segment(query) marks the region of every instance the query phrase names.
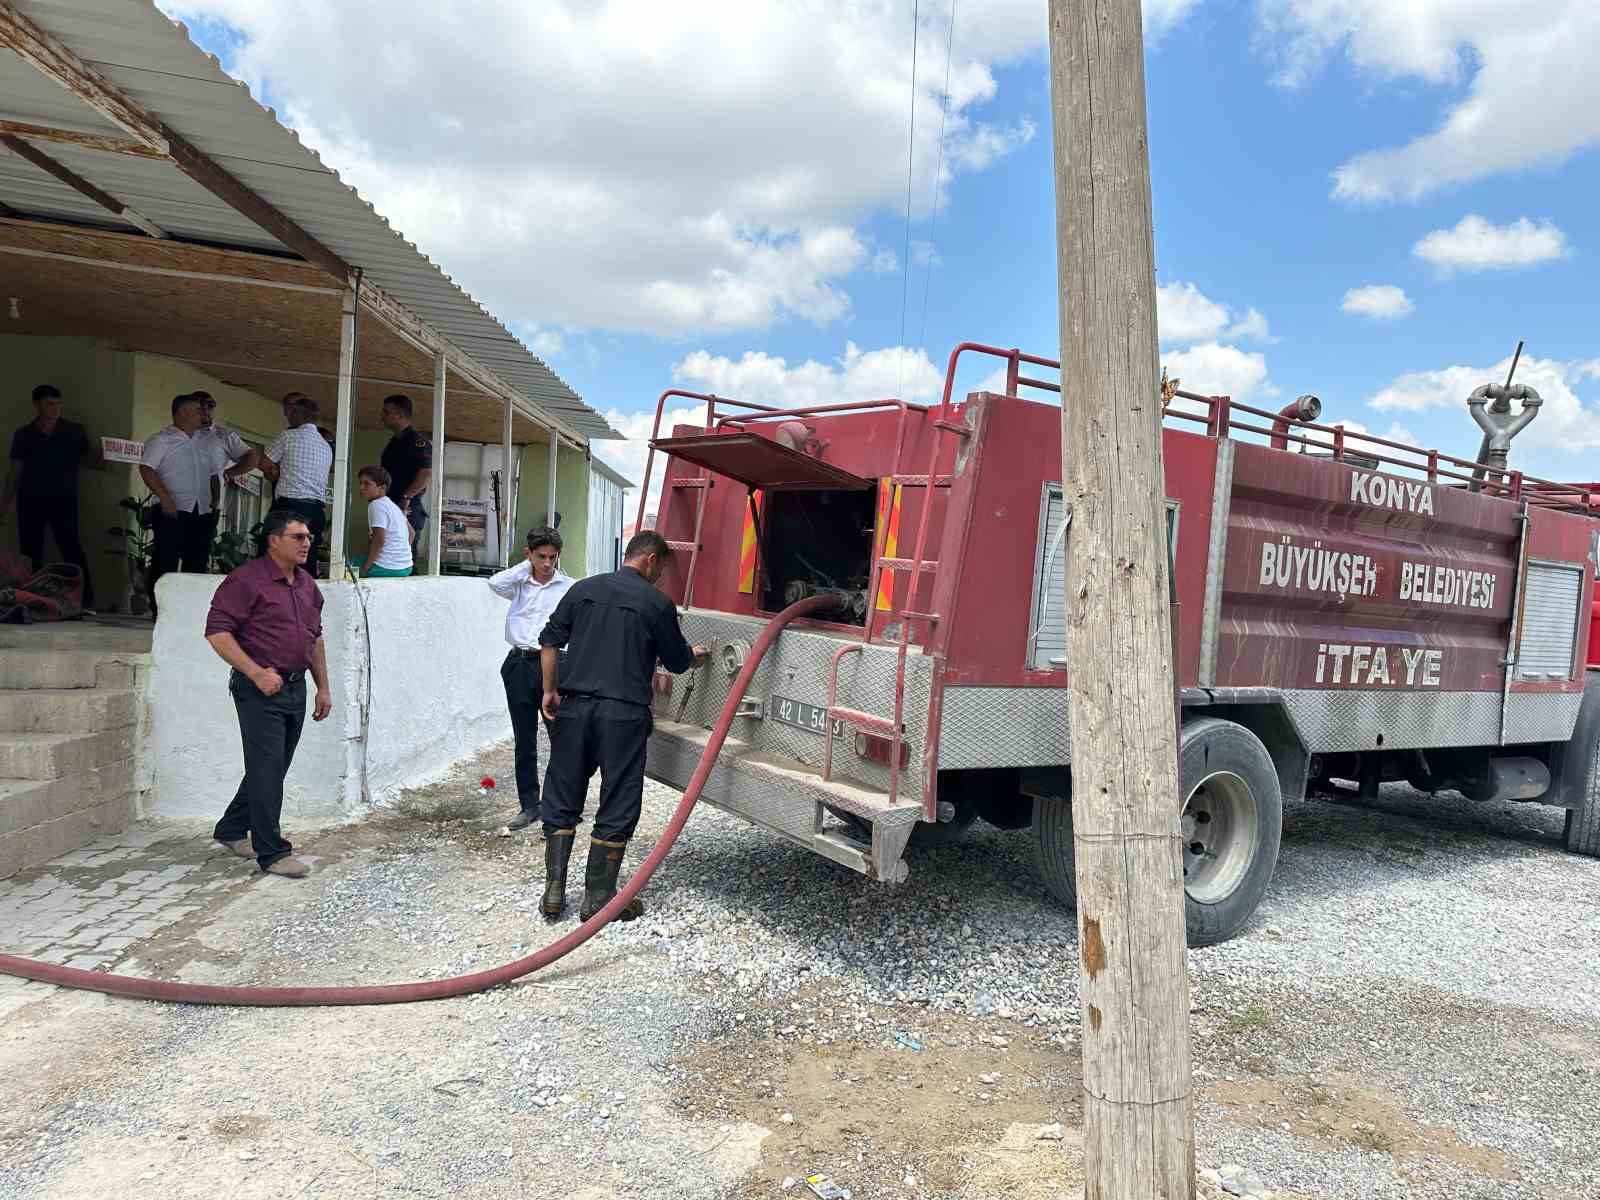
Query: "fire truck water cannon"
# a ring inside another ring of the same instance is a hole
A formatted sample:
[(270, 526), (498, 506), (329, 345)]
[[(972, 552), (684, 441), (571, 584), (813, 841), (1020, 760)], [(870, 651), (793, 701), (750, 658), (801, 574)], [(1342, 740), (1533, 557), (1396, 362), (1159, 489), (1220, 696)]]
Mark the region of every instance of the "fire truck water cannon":
[[(1534, 388), (1525, 384), (1506, 385), (1486, 384), (1474, 390), (1466, 401), (1474, 421), (1485, 433), (1477, 459), (1495, 471), (1503, 473), (1507, 466), (1509, 446), (1512, 440), (1535, 419), (1543, 400)], [(1513, 414), (1510, 407), (1513, 400), (1522, 401), (1521, 411)]]

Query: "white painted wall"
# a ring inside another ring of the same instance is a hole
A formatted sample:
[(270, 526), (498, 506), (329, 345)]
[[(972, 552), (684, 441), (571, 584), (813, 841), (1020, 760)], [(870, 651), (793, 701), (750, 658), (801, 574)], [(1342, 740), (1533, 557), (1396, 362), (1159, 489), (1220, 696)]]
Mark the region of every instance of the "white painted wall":
[(602, 574), (617, 569), (621, 562), (621, 538), (624, 520), (624, 491), (619, 483), (597, 470), (591, 470), (585, 568), (585, 575)]
[[(511, 734), (498, 670), (505, 654), (503, 627), (506, 603), (493, 595), (481, 578), (424, 578), (320, 583), (334, 712), (321, 724), (308, 719), (285, 785), (285, 821), (331, 822), (360, 816), (369, 804), (392, 804), (403, 788), (424, 785), (443, 776), (451, 766)], [(157, 817), (217, 816), (231, 799), (243, 771), (236, 713), (227, 689), (228, 668), (203, 639), (206, 614), (221, 577), (169, 574), (157, 585), (160, 613), (153, 639), (145, 754), (151, 766), (144, 812)], [(372, 702), (367, 706), (369, 660)]]

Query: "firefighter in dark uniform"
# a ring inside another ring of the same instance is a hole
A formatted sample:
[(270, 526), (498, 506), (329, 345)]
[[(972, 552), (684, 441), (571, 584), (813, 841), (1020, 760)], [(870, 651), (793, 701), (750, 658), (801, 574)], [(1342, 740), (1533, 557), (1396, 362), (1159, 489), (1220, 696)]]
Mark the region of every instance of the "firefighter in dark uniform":
[(428, 515), (420, 499), (431, 481), (433, 452), (430, 440), (415, 429), (412, 423), (413, 405), (411, 398), (403, 393), (385, 397), (382, 408), (382, 422), (394, 433), (381, 454), (381, 465), (389, 473), (391, 481), (387, 494), (406, 516), (411, 532), (410, 538), (413, 550)]
[[(581, 918), (586, 921), (615, 897), (624, 850), (640, 819), (647, 742), (652, 730), (652, 678), (657, 661), (676, 674), (705, 663), (709, 650), (686, 643), (673, 602), (655, 587), (671, 551), (662, 535), (646, 529), (629, 540), (620, 569), (576, 582), (565, 594), (540, 633), (544, 717), (553, 722), (551, 753), (540, 806), (546, 843), (546, 887), (541, 909), (550, 918), (564, 911), (567, 867), (592, 775), (600, 770), (601, 788), (590, 841)], [(636, 898), (617, 918), (626, 921), (641, 916), (644, 907)], [(566, 646), (565, 664), (558, 666), (558, 648)]]

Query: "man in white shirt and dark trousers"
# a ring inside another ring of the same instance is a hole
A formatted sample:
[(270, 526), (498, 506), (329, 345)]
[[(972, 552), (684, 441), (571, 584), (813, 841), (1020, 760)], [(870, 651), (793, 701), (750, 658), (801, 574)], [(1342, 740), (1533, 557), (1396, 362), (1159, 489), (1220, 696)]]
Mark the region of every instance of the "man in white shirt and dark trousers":
[[(321, 539), (326, 525), (325, 499), (334, 452), (315, 423), (320, 410), (316, 401), (299, 392), (291, 392), (283, 397), (282, 405), (287, 428), (267, 446), (260, 463), (263, 474), (275, 485), (271, 509), (291, 511), (305, 522), (313, 537), (305, 567), (313, 575), (317, 574)], [(264, 541), (259, 553), (266, 554)]]
[(212, 502), (211, 481), (232, 459), (236, 459), (226, 473), (230, 480), (254, 468), (257, 455), (234, 434), (207, 434), (203, 393), (177, 395), (171, 405), (172, 423), (145, 441), (140, 471), (141, 478), (160, 503), (154, 517), (149, 587), (152, 613), (156, 612), (155, 586), (162, 575), (181, 568), (185, 573), (207, 573), (217, 526), (217, 514)]
[[(515, 738), (515, 766), (520, 812), (507, 826), (512, 830), (526, 828), (540, 819), (540, 788), (537, 737), (543, 691), (539, 638), (552, 612), (575, 580), (558, 569), (563, 540), (555, 529), (540, 526), (528, 534), (525, 560), (489, 578), (489, 587), (498, 595), (511, 601), (505, 624), (505, 638), (511, 648), (501, 670)], [(547, 837), (547, 861), (558, 839)], [(573, 831), (569, 831), (564, 846), (570, 850)], [(566, 859), (562, 857), (559, 864), (564, 879)], [(547, 733), (551, 730), (550, 722), (544, 721)]]

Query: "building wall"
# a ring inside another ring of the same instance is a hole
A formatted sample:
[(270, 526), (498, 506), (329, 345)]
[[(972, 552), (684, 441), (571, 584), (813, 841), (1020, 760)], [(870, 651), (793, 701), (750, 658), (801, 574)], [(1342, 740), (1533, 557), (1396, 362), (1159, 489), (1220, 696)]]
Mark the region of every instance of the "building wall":
[(181, 361), (150, 354), (132, 354), (134, 369), (133, 394), (133, 436), (142, 440), (171, 424), (171, 402), (176, 395), (201, 390), (207, 391), (217, 400), (216, 419), (218, 424), (234, 430), (249, 441), (266, 444), (285, 428), (280, 400), (229, 385), (212, 375)]
[[(352, 448), (349, 470), (349, 486), (345, 548), (346, 555), (364, 555), (368, 541), (367, 502), (360, 496), (358, 471), (364, 466), (381, 464), (382, 451), (392, 435), (386, 428), (373, 429), (353, 429)], [(430, 514), (430, 522), (436, 506), (433, 501), (435, 490), (431, 485), (423, 501)], [(342, 565), (330, 563), (330, 577), (342, 577)], [(425, 561), (425, 551), (419, 547), (419, 557)]]
[[(402, 789), (437, 781), (455, 765), (511, 733), (498, 671), (505, 654), (503, 627), (506, 606), (479, 578), (322, 582), (324, 630), (334, 711), (324, 723), (308, 719), (286, 782), (284, 816), (291, 838), (296, 823), (349, 819), (397, 799)], [(237, 719), (227, 688), (229, 669), (203, 639), (204, 622), (219, 577), (170, 575), (158, 585), (161, 614), (154, 633), (145, 756), (152, 765), (145, 813), (157, 817), (215, 817), (231, 798), (243, 773)]]
[(591, 469), (588, 521), (586, 565), (589, 573), (601, 573), (615, 569), (620, 563), (620, 539), (623, 523), (624, 491), (619, 483)]
[[(581, 578), (587, 571), (587, 539), (590, 472), (588, 460), (583, 453), (562, 444), (558, 455), (556, 511), (562, 516), (559, 530), (563, 540), (562, 567), (568, 574)], [(546, 520), (548, 496), (548, 443), (523, 446), (520, 456), (520, 477), (513, 548), (524, 545), (525, 533)]]
[[(30, 393), (38, 383), (52, 383), (63, 391), (63, 416), (84, 425), (97, 448), (99, 437), (135, 437), (131, 419), (132, 357), (94, 339), (0, 335), (0, 431), (8, 457), (13, 431), (35, 419)], [(123, 541), (107, 532), (122, 523), (124, 513), (116, 507), (119, 499), (130, 494), (130, 468), (110, 463), (101, 469), (80, 471), (80, 534), (96, 584), (98, 606), (117, 601), (127, 582)], [(19, 551), (17, 522), (14, 515), (0, 527), (0, 549), (13, 554)], [(46, 558), (59, 558), (52, 539), (47, 537)]]

